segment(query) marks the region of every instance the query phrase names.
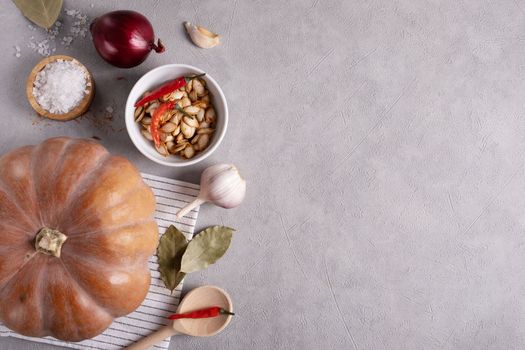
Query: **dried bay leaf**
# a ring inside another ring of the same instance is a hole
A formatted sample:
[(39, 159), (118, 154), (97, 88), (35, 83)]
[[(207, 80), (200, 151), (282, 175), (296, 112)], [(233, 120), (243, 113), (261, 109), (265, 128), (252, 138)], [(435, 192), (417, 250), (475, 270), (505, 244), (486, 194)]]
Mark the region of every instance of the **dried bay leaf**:
[(222, 226), (213, 226), (201, 232), (190, 241), (182, 257), (181, 268), (180, 270), (185, 273), (189, 273), (201, 270), (214, 263), (225, 254), (230, 245), (234, 229)]
[(161, 238), (157, 250), (157, 254), (159, 267), (158, 268), (161, 277), (166, 287), (172, 291), (175, 289), (185, 276), (185, 272), (181, 272), (181, 262), (183, 255), (186, 250), (188, 245), (188, 241), (184, 235), (174, 226), (170, 225), (163, 236)]
[(48, 29), (54, 24), (58, 17), (61, 11), (63, 3), (63, 0), (12, 0), (15, 5), (17, 6), (24, 16), (34, 23), (41, 27)]

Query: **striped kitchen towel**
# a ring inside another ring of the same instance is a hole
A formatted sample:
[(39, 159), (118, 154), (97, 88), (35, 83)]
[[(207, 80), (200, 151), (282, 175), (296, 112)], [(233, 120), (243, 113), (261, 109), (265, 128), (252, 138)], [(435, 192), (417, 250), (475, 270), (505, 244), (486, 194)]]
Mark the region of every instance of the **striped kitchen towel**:
[[(17, 334), (0, 324), (0, 336), (9, 336), (37, 342), (78, 349), (111, 350), (118, 350), (150, 334), (168, 323), (167, 316), (175, 312), (179, 302), (182, 286), (182, 282), (172, 294), (165, 288), (158, 271), (157, 256), (152, 256), (149, 261), (149, 265), (152, 277), (149, 292), (141, 306), (131, 314), (114, 320), (111, 326), (102, 334), (94, 338), (76, 343), (60, 341), (50, 337), (40, 338), (27, 337)], [(178, 229), (185, 234), (188, 239), (192, 237), (198, 214), (198, 207), (180, 220), (176, 219), (175, 214), (178, 209), (195, 199), (199, 191), (198, 185), (147, 174), (142, 174), (145, 181), (152, 189), (156, 197), (157, 206), (155, 215), (161, 235), (170, 224), (175, 223)], [(169, 348), (169, 339), (166, 339), (161, 343), (153, 348), (165, 350)]]

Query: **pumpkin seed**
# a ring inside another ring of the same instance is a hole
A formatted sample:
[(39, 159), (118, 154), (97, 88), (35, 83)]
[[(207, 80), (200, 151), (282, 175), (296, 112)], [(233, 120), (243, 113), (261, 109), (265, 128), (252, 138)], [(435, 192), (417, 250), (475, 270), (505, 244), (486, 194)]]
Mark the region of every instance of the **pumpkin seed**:
[[(193, 91), (199, 96), (203, 96), (205, 91), (204, 87), (202, 83), (199, 79), (193, 79)], [(196, 97), (195, 100), (197, 99)]]
[(200, 136), (201, 135), (195, 135), (191, 140), (190, 144), (191, 142), (191, 144), (195, 144), (198, 140)]
[(154, 115), (153, 114), (156, 109), (160, 104), (159, 102), (155, 100), (155, 101), (150, 103), (146, 109), (146, 112), (150, 114), (150, 115)]
[(166, 123), (169, 119), (170, 121), (171, 115), (171, 113), (169, 112), (164, 113), (161, 117), (160, 122), (162, 123)]
[(197, 130), (197, 134), (201, 135), (205, 135), (212, 134), (215, 130), (216, 129), (208, 128), (200, 128)]
[(195, 133), (195, 127), (192, 127), (187, 124), (183, 122), (182, 122), (180, 126), (181, 126), (181, 132), (184, 136), (184, 137), (188, 139), (192, 137)]
[(176, 111), (175, 113), (170, 120), (170, 122), (176, 125), (178, 125), (180, 122), (183, 115), (181, 112)]
[(164, 156), (168, 156), (169, 154), (168, 150), (167, 149), (165, 144), (162, 143), (158, 146), (160, 147), (155, 147), (158, 153)]
[(134, 114), (134, 118), (136, 122), (140, 122), (144, 116), (145, 115), (145, 111), (143, 106), (140, 106), (136, 108)]
[(195, 155), (195, 151), (192, 145), (187, 145), (186, 149), (185, 147), (182, 153), (185, 157), (189, 159), (193, 157)]
[(173, 102), (175, 100), (182, 99), (184, 97), (184, 93), (182, 91), (178, 90), (175, 91), (171, 93), (171, 98), (173, 98)]
[(180, 132), (180, 125), (176, 127), (176, 128), (172, 133), (173, 136), (177, 136)]
[(195, 89), (193, 90), (189, 93), (189, 97), (192, 102), (197, 101), (198, 99), (197, 91)]
[(179, 144), (174, 147), (173, 146), (172, 153), (176, 153), (181, 151), (185, 149), (188, 144), (187, 142), (182, 142), (184, 143)]
[(197, 119), (200, 123), (201, 122), (204, 120), (205, 111), (204, 109), (200, 109), (198, 113), (197, 114)]
[(151, 117), (143, 117), (143, 119), (141, 121), (143, 125), (150, 125), (151, 123)]
[(199, 122), (196, 119), (188, 117), (189, 116), (184, 116), (183, 119), (183, 123), (187, 124), (189, 126), (196, 128), (199, 126)]
[(184, 97), (180, 102), (181, 102), (181, 107), (185, 108), (186, 107), (191, 106), (191, 101), (188, 97)]
[(174, 131), (177, 127), (178, 126), (170, 122), (168, 122), (162, 126), (161, 129), (163, 132), (170, 133)]
[(207, 134), (200, 134), (198, 140), (197, 144), (200, 150), (201, 150), (205, 149), (208, 145), (209, 141), (209, 135)]
[(159, 99), (161, 102), (165, 102), (169, 101), (170, 96), (171, 94), (169, 93), (167, 94), (166, 94), (160, 97)]
[(186, 88), (185, 89), (187, 93), (190, 93), (192, 89), (193, 84), (193, 80), (190, 80), (186, 86)]
[(176, 143), (179, 144), (185, 141), (186, 141), (183, 134), (181, 133), (177, 135), (176, 139)]
[(185, 112), (191, 115), (195, 115), (199, 113), (200, 108), (193, 106), (187, 106), (189, 107), (185, 107), (184, 110)]
[(208, 106), (208, 104), (207, 103), (202, 101), (203, 100), (198, 100), (193, 103), (193, 105), (202, 109), (206, 109)]
[(215, 108), (211, 107), (207, 109), (205, 113), (205, 118), (206, 122), (211, 123), (213, 123), (214, 122), (216, 118), (216, 114), (214, 109)]
[[(166, 138), (168, 134), (165, 133), (159, 130), (159, 137), (162, 142), (165, 142)], [(150, 131), (151, 133), (151, 130)]]
[(147, 139), (151, 141), (153, 141), (153, 139), (151, 133), (149, 131), (142, 129), (141, 132), (143, 136)]

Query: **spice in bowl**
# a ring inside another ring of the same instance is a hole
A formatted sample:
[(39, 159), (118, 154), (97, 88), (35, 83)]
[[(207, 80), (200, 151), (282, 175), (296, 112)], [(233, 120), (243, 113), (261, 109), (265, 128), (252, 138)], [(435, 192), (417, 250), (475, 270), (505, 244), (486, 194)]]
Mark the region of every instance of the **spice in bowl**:
[(89, 92), (87, 88), (91, 85), (87, 80), (84, 68), (80, 66), (73, 61), (57, 60), (46, 65), (42, 70), (38, 72), (33, 83), (33, 96), (41, 107), (47, 111), (54, 114), (65, 114), (76, 108)]
[(94, 82), (90, 73), (84, 65), (72, 57), (64, 55), (48, 56), (43, 59), (34, 67), (29, 75), (26, 86), (26, 91), (28, 100), (32, 107), (40, 115), (52, 119), (65, 121), (73, 119), (81, 115), (87, 111), (94, 97)]
[(144, 93), (141, 99), (135, 103), (134, 119), (142, 126), (141, 133), (147, 139), (153, 142), (158, 153), (166, 157), (170, 155), (176, 155), (186, 159), (190, 159), (207, 148), (215, 131), (216, 115), (205, 80), (201, 78), (204, 74), (188, 77), (181, 77), (167, 82), (151, 92)]

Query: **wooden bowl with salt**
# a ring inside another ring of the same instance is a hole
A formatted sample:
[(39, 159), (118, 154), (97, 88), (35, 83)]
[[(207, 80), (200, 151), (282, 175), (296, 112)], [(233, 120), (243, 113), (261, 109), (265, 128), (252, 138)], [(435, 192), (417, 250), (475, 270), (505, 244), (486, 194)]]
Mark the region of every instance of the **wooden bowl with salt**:
[[(26, 87), (26, 92), (28, 100), (34, 110), (41, 116), (51, 119), (63, 121), (71, 120), (80, 116), (87, 111), (94, 97), (95, 89), (93, 77), (89, 71), (84, 65), (74, 58), (66, 55), (53, 55), (55, 56), (50, 56), (43, 59), (32, 69), (27, 80)], [(85, 72), (86, 84), (86, 92), (83, 98), (74, 108), (63, 114), (52, 113), (43, 108), (37, 101), (33, 93), (34, 83), (38, 73), (42, 70), (49, 64), (59, 60), (70, 61), (76, 64)]]

